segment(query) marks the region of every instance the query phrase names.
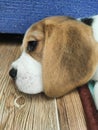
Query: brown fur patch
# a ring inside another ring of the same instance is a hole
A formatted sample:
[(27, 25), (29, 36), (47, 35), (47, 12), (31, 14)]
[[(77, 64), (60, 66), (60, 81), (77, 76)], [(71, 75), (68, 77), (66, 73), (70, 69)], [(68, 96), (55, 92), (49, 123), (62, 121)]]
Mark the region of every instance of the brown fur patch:
[(25, 50), (28, 44), (28, 40), (29, 41), (33, 39), (40, 41), (35, 51), (33, 52), (28, 53), (34, 58), (42, 63), (43, 78), (44, 90), (45, 94), (51, 97), (58, 97), (63, 95), (77, 87), (85, 83), (91, 78), (95, 71), (98, 62), (97, 60), (98, 52), (98, 48), (96, 43), (92, 35), (92, 31), (90, 27), (73, 19), (66, 17), (61, 16), (59, 17), (53, 17), (47, 18), (37, 23), (30, 27), (25, 36), (23, 41), (22, 50)]
[[(88, 82), (88, 81), (94, 73), (95, 72), (96, 60), (94, 62), (93, 56), (96, 57), (96, 55), (94, 51), (95, 45), (96, 47), (95, 42), (92, 36), (92, 32), (91, 29), (84, 25), (76, 21), (74, 21), (68, 20), (60, 24), (55, 25), (53, 29), (52, 34), (50, 37), (46, 37), (49, 35), (46, 36), (44, 51), (43, 62), (43, 77), (45, 89), (45, 93), (49, 96), (61, 96), (64, 94), (77, 87), (84, 84), (84, 83)], [(89, 39), (88, 37), (89, 35)]]
[(80, 80), (87, 75), (88, 71), (88, 68), (89, 60), (91, 56), (92, 52), (92, 48), (88, 47), (86, 41), (83, 37), (80, 31), (81, 30), (79, 30), (72, 26), (71, 25), (68, 29), (67, 33), (67, 37), (66, 48), (63, 52), (61, 62), (61, 66), (63, 66), (63, 69), (65, 65), (66, 67), (66, 68), (70, 76), (70, 79), (73, 83), (77, 81), (78, 80)]

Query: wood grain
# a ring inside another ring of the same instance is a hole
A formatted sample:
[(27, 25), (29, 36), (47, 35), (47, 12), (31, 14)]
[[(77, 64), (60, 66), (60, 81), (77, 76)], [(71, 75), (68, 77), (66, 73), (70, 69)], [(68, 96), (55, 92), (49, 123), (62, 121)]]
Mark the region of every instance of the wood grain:
[(77, 91), (74, 92), (56, 100), (57, 99), (52, 99), (47, 97), (42, 93), (43, 94), (33, 95), (27, 95), (20, 92), (16, 88), (14, 83), (10, 78), (8, 74), (10, 66), (13, 60), (14, 60), (18, 57), (20, 52), (19, 49), (20, 45), (13, 43), (12, 44), (0, 43), (0, 130), (86, 130), (86, 125), (85, 123), (84, 114), (81, 103), (80, 98)]
[(70, 94), (68, 94), (65, 96), (57, 100), (58, 109), (59, 113), (60, 122), (61, 130), (87, 130), (86, 124), (84, 116), (83, 108), (81, 104), (81, 101), (79, 95), (77, 91), (75, 91), (71, 92)]
[(2, 45), (4, 44), (0, 45), (0, 86), (0, 128), (6, 130), (59, 130), (58, 120), (57, 116), (58, 116), (57, 112), (56, 103), (56, 99), (51, 99), (47, 98), (44, 94), (40, 94), (35, 96), (25, 95), (19, 92), (18, 91), (18, 90), (14, 88), (15, 84), (13, 83), (8, 75), (8, 71), (10, 67), (11, 62), (18, 57), (19, 53), (18, 49), (20, 48), (15, 46), (9, 45)]

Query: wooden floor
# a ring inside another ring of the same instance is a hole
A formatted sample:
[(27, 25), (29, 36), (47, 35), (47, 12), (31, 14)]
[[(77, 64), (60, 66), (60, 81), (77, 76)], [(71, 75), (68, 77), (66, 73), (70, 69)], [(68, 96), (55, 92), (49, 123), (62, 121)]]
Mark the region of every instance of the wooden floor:
[(11, 62), (15, 60), (19, 55), (20, 51), (19, 50), (20, 45), (14, 43), (14, 42), (10, 44), (8, 43), (1, 42), (0, 45), (0, 130), (87, 130), (86, 125), (84, 114), (79, 95), (77, 91), (73, 91), (73, 92), (61, 98), (57, 99), (51, 99), (47, 97), (43, 94), (35, 95), (26, 95), (22, 93), (21, 93), (15, 88), (15, 84), (13, 82), (10, 78), (8, 74)]

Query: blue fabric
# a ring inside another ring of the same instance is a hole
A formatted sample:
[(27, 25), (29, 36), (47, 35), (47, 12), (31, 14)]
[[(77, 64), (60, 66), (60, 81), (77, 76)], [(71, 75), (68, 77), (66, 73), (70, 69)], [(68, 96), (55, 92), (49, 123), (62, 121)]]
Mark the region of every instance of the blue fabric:
[(40, 20), (41, 19), (48, 16), (61, 15), (68, 15), (76, 18), (79, 17), (87, 17), (89, 16), (98, 14), (98, 0), (16, 0), (18, 1), (12, 0), (0, 0), (0, 32), (7, 33), (24, 33), (29, 26), (33, 23)]

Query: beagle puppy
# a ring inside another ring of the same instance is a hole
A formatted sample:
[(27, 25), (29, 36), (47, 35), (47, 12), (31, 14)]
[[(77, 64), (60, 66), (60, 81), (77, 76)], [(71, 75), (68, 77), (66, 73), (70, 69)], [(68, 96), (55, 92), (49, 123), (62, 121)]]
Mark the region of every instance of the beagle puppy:
[[(34, 24), (26, 31), (21, 48), (21, 56), (15, 61), (11, 64), (11, 68), (9, 72), (9, 75), (14, 79), (17, 86), (19, 90), (25, 93), (32, 94), (36, 94), (42, 92), (44, 92), (47, 96), (52, 97), (59, 97), (82, 85), (86, 83), (90, 80), (92, 79), (98, 81), (98, 26), (98, 16), (93, 17), (89, 20), (85, 19), (78, 19), (78, 20), (70, 17), (60, 16), (55, 16), (53, 17), (49, 17), (42, 20)], [(97, 96), (98, 87), (96, 87), (95, 93)], [(98, 83), (95, 85), (98, 86)], [(98, 100), (98, 95), (97, 98)]]

